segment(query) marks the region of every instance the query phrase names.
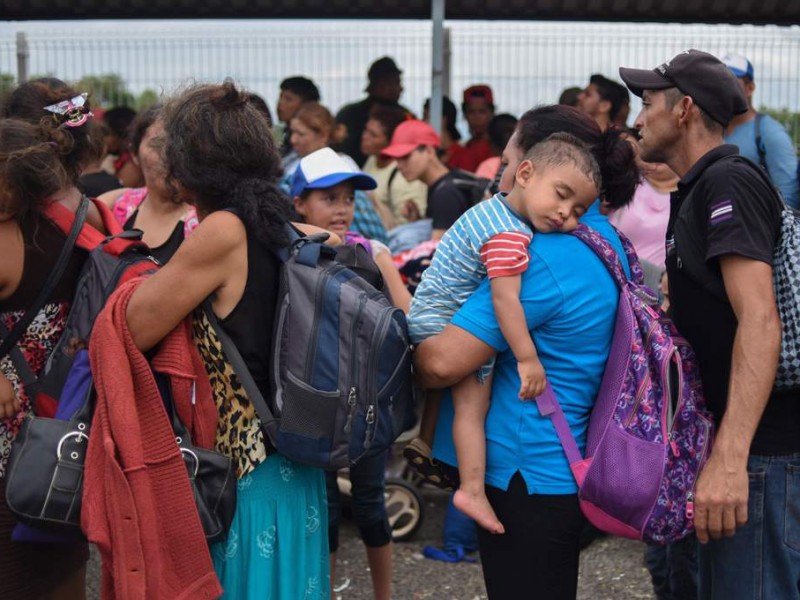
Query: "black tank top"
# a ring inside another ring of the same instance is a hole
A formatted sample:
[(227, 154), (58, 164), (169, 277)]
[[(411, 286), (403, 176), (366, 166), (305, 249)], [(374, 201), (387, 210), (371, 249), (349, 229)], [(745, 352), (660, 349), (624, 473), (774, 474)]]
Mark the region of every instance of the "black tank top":
[(271, 368), (272, 342), (279, 281), (279, 261), (272, 251), (248, 233), (247, 238), (248, 271), (245, 289), (239, 302), (228, 316), (220, 320), (220, 324), (234, 342), (263, 396), (268, 398), (272, 393), (272, 375)]
[[(182, 219), (176, 225), (169, 237), (164, 243), (157, 247), (150, 248), (151, 253), (162, 265), (167, 263), (175, 253), (185, 238), (184, 229), (185, 225)], [(135, 228), (134, 224), (138, 213), (138, 207), (126, 221), (123, 226), (123, 230), (128, 231)]]
[[(6, 312), (24, 310), (31, 306), (43, 287), (45, 280), (57, 261), (67, 237), (60, 228), (39, 213), (30, 210), (19, 224), (24, 242), (24, 264), (22, 276), (18, 286), (11, 296), (0, 302), (0, 312)], [(88, 255), (85, 250), (75, 248), (64, 272), (47, 303), (72, 302), (79, 274)]]

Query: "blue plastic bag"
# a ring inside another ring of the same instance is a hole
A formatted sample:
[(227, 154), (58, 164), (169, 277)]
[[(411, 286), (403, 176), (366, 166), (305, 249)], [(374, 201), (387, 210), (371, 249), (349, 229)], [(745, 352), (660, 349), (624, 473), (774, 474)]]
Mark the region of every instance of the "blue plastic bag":
[(460, 512), (453, 504), (453, 494), (449, 499), (443, 527), (443, 545), (442, 549), (431, 546), (426, 546), (423, 551), (423, 555), (428, 558), (445, 562), (476, 562), (477, 559), (466, 555), (476, 552), (478, 548), (478, 538), (477, 525), (475, 521)]

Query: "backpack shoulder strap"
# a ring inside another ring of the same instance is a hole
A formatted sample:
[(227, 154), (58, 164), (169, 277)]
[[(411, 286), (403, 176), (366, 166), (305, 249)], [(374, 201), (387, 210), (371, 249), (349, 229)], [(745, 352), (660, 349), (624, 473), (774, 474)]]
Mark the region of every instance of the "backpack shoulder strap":
[(328, 233), (318, 233), (307, 236), (298, 234), (298, 233), (291, 224), (287, 222), (283, 228), (289, 239), (289, 243), (287, 247), (277, 250), (276, 255), (282, 263), (286, 263), (290, 256), (296, 256), (296, 262), (309, 267), (316, 267), (319, 263), (320, 257), (325, 256), (331, 258), (335, 258), (337, 253), (336, 249), (324, 243), (330, 237)]
[(585, 476), (586, 466), (581, 455), (576, 441), (569, 426), (568, 422), (551, 386), (548, 380), (544, 393), (536, 398), (537, 408), (542, 416), (550, 418), (555, 428), (557, 435), (568, 460), (569, 465), (577, 484), (581, 485)]
[[(89, 224), (84, 222), (81, 228), (75, 246), (90, 251), (102, 246), (105, 252), (116, 256), (120, 255), (132, 247), (142, 245), (140, 233), (136, 235), (135, 230), (131, 232), (124, 232), (108, 206), (96, 199), (87, 199), (87, 209), (89, 201), (93, 204), (100, 214), (105, 229), (108, 233), (104, 234)], [(74, 213), (64, 206), (58, 203), (52, 203), (45, 212), (45, 216), (58, 226), (64, 233), (69, 232), (76, 218)]]
[(213, 311), (210, 298), (203, 303), (202, 308), (206, 315), (212, 328), (219, 339), (226, 357), (233, 368), (257, 414), (271, 443), (275, 439), (278, 421), (260, 391), (236, 345), (220, 324)]
[[(28, 398), (33, 398), (35, 394), (33, 387), (35, 387), (37, 380), (20, 349), (15, 343), (8, 353), (19, 377), (25, 387)], [(0, 335), (4, 340), (8, 339), (9, 333), (1, 319), (0, 321)]]
[(392, 184), (398, 174), (399, 170), (396, 165), (392, 170), (388, 179), (387, 188), (387, 199), (390, 206), (392, 205), (392, 194), (391, 190)]
[[(693, 196), (691, 192), (684, 200), (678, 212), (673, 231), (679, 262), (679, 268), (697, 284), (714, 297), (724, 302), (728, 301), (727, 293), (722, 278), (710, 270), (706, 264), (704, 256), (698, 250), (699, 241), (690, 224), (693, 217), (690, 213)], [(786, 208), (779, 191), (771, 180), (767, 172), (754, 162), (743, 156), (738, 154), (723, 157), (718, 161), (735, 161), (748, 167), (764, 184), (772, 193), (782, 213)]]
[(761, 125), (763, 117), (763, 113), (756, 113), (754, 126), (755, 130), (755, 142), (760, 165), (764, 171), (769, 172), (766, 161), (766, 149), (763, 143), (761, 132)]
[[(596, 231), (583, 224), (580, 225), (571, 233), (592, 249), (601, 260), (619, 287), (623, 287), (629, 281), (617, 252), (605, 238)], [(643, 271), (631, 242), (620, 232), (616, 230), (626, 255), (631, 273), (631, 280), (638, 285), (643, 285), (644, 280)]]
[[(55, 264), (48, 275), (39, 293), (23, 316), (15, 325), (12, 331), (5, 336), (0, 347), (0, 358), (6, 356), (25, 332), (33, 320), (47, 301), (58, 284), (68, 264), (80, 232), (84, 226), (89, 204), (88, 200), (84, 195), (77, 210), (74, 214), (63, 206), (58, 206), (70, 213), (72, 220), (71, 225), (67, 231), (68, 236), (57, 259)], [(54, 202), (51, 206), (58, 204)]]

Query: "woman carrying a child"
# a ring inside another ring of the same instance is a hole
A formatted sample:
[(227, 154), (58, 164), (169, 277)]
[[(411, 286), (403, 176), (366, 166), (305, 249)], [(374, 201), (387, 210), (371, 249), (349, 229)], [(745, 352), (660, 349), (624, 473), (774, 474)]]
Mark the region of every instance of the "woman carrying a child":
[[(566, 232), (575, 228), (577, 218), (606, 238), (621, 255), (624, 250), (599, 205), (586, 196), (598, 196), (611, 208), (628, 204), (638, 181), (632, 148), (614, 129), (603, 134), (594, 121), (570, 107), (548, 105), (525, 113), (502, 156), (506, 168), (500, 189), (511, 189), (510, 194), (489, 200), (523, 223), (533, 224), (534, 236), (509, 275), (484, 277), (441, 332), (426, 338), (418, 347), (415, 363), (427, 387), (453, 387), (454, 404), (445, 392), (432, 453), (444, 463), (460, 465), (462, 510), (470, 511), (484, 527), (478, 536), (487, 591), (491, 599), (518, 598), (521, 590), (541, 598), (575, 598), (577, 586), (579, 535), (584, 523), (577, 499), (577, 487), (550, 419), (539, 414), (536, 403), (529, 401), (542, 391), (546, 378), (553, 388), (579, 445), (584, 446), (589, 415), (599, 388), (611, 342), (619, 292), (613, 280), (591, 249)], [(496, 355), (487, 414), (486, 389), (474, 377)], [(468, 244), (454, 237), (451, 252), (459, 257), (470, 251)], [(437, 274), (432, 265), (423, 283)], [(457, 430), (465, 424), (471, 438)], [(484, 480), (486, 505), (480, 497)], [(414, 324), (417, 296), (410, 317)], [(485, 414), (485, 434), (481, 431)]]

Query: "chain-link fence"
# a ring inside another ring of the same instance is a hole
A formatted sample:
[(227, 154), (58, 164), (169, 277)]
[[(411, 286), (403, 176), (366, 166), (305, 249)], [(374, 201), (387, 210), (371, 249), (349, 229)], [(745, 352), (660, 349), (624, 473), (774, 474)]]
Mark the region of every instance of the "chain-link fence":
[[(363, 97), (367, 68), (374, 59), (390, 54), (403, 69), (403, 103), (418, 114), (430, 90), (431, 24), (425, 21), (277, 21), (165, 22), (66, 22), (57, 26), (34, 23), (0, 23), (0, 85), (13, 85), (19, 68), (17, 32), (23, 32), (28, 56), (22, 62), (29, 76), (51, 74), (70, 81), (82, 80), (99, 102), (107, 106), (123, 103), (138, 105), (193, 81), (220, 81), (229, 76), (265, 98), (273, 108), (282, 78), (303, 73), (319, 85), (325, 103), (334, 111), (347, 102)], [(450, 22), (447, 51), (450, 95), (459, 104), (460, 91), (474, 82), (492, 85), (498, 111), (518, 114), (536, 104), (555, 102), (564, 87), (584, 86), (593, 72), (617, 78), (617, 66), (652, 67), (682, 50), (693, 46), (720, 56), (730, 50), (746, 55), (755, 65), (756, 106), (771, 109), (787, 125), (796, 141), (800, 142), (800, 27), (530, 22)], [(639, 109), (638, 99), (633, 99), (630, 122)]]

